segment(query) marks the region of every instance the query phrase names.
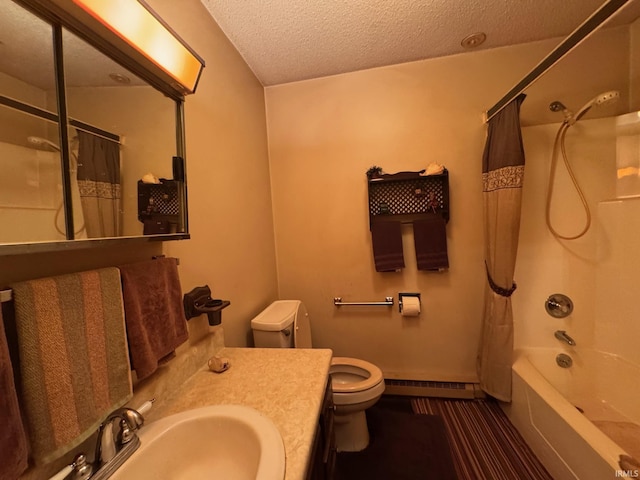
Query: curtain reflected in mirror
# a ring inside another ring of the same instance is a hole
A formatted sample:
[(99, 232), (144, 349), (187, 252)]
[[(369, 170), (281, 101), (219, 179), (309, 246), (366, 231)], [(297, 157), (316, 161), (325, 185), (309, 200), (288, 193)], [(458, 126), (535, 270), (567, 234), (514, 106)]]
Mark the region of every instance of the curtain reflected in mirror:
[(85, 125), (69, 122), (69, 138), (79, 137), (79, 154), (78, 182), (83, 213), (88, 238), (100, 238), (140, 236), (146, 233), (144, 222), (140, 219), (138, 183), (148, 173), (158, 178), (172, 179), (172, 158), (176, 153), (176, 108), (175, 103), (127, 69), (110, 59), (83, 40), (63, 28), (64, 52), (75, 52), (65, 66), (67, 101), (69, 117)]
[(120, 167), (120, 149), (118, 143), (78, 130), (77, 182), (82, 210), (83, 221), (88, 238), (112, 237), (121, 236), (121, 190)]

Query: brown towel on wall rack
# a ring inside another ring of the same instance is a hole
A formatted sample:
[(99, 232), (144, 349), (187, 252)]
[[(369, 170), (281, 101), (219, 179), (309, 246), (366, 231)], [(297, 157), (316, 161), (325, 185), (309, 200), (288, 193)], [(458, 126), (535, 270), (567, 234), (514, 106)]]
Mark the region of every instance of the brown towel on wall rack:
[(423, 218), (413, 222), (414, 238), (417, 264), (418, 270), (422, 270), (437, 271), (449, 268), (447, 247), (446, 228), (445, 220), (439, 214), (429, 214)]
[(188, 333), (183, 306), (181, 287), (178, 274), (176, 258), (158, 258), (158, 259), (119, 266), (122, 278), (125, 316), (132, 368), (136, 373), (138, 380), (148, 377), (163, 363), (174, 357), (176, 348), (187, 340)]
[(2, 315), (0, 309), (0, 393), (0, 423), (1, 427), (0, 432), (0, 478), (5, 479), (18, 478), (27, 469), (28, 453), (26, 437), (23, 425), (17, 397), (11, 360), (6, 339)]
[(403, 251), (401, 225), (400, 221), (376, 221), (371, 226), (372, 244), (376, 271), (380, 272), (397, 271), (405, 266), (403, 255)]

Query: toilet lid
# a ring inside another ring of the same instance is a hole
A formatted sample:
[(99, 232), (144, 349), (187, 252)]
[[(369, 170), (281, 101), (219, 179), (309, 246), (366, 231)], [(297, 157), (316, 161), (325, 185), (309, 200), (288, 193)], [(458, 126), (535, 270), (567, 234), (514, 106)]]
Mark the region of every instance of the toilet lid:
[(294, 348), (312, 348), (312, 343), (310, 323), (309, 316), (303, 303), (299, 302), (299, 303), (294, 322)]
[(331, 362), (330, 373), (332, 380), (332, 388), (334, 392), (341, 393), (355, 392), (369, 389), (384, 381), (382, 371), (375, 365), (369, 362), (363, 360), (347, 357), (333, 357)]

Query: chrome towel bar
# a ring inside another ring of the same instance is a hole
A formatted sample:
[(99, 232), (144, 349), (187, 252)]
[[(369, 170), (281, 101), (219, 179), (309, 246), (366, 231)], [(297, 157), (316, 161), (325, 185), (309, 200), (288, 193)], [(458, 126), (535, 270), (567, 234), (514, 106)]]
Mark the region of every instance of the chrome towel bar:
[(385, 301), (381, 302), (343, 302), (341, 297), (334, 297), (334, 305), (337, 306), (393, 306), (394, 302), (394, 298), (389, 296), (385, 297)]

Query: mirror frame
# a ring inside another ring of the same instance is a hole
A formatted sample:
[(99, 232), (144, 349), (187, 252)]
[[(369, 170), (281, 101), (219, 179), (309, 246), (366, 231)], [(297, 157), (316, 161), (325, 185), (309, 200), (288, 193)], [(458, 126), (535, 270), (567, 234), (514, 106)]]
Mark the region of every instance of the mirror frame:
[[(46, 0), (12, 0), (17, 4), (33, 14), (45, 20), (52, 26), (53, 40), (53, 55), (55, 68), (57, 105), (58, 109), (57, 115), (31, 106), (31, 113), (44, 119), (58, 123), (60, 139), (63, 199), (65, 222), (67, 240), (0, 244), (0, 256), (58, 251), (63, 251), (115, 245), (189, 239), (185, 143), (184, 104), (184, 96), (151, 69), (107, 42), (104, 38), (94, 33), (90, 26), (82, 23), (56, 5)], [(74, 239), (73, 213), (71, 199), (70, 154), (68, 127), (77, 124), (88, 130), (94, 129), (99, 135), (105, 135), (101, 130), (69, 117), (66, 105), (66, 89), (64, 72), (63, 29), (66, 29), (84, 40), (99, 51), (124, 67), (175, 102), (176, 154), (181, 160), (183, 177), (181, 184), (180, 224), (184, 231), (178, 233), (82, 239)], [(0, 94), (0, 105), (24, 111), (24, 108), (16, 108), (22, 104)]]

